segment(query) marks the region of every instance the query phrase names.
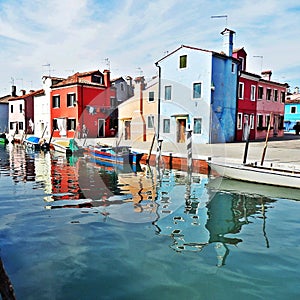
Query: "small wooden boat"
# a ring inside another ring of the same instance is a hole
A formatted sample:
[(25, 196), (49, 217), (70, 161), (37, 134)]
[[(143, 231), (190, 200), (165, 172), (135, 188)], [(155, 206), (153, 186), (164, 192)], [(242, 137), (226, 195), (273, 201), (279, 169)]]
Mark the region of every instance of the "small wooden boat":
[(24, 145), (28, 148), (30, 148), (34, 150), (40, 150), (40, 138), (35, 136), (30, 136), (26, 138), (23, 143), (24, 143)]
[(131, 151), (130, 147), (123, 147), (121, 146), (117, 147), (99, 146), (95, 145), (97, 146), (90, 146), (88, 149), (88, 153), (94, 158), (100, 161), (113, 164), (138, 164), (143, 154), (133, 151)]
[(221, 176), (232, 179), (263, 184), (295, 188), (300, 188), (300, 170), (295, 168), (285, 168), (271, 164), (269, 167), (265, 166), (261, 166), (256, 163), (244, 164), (217, 162), (207, 161), (210, 168)]
[(78, 146), (78, 145), (74, 139), (62, 139), (60, 140), (56, 140), (52, 142), (51, 143), (51, 148), (55, 150), (56, 151), (64, 153), (67, 155), (82, 154), (84, 151), (84, 149)]

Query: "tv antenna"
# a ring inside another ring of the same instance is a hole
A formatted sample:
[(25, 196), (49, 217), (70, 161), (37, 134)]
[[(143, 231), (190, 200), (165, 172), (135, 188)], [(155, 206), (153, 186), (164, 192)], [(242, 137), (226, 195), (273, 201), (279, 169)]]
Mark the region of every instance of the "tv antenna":
[(263, 65), (263, 56), (261, 55), (256, 55), (252, 57), (255, 58), (260, 58), (261, 62), (261, 71), (262, 73)]
[(56, 71), (53, 69), (51, 69), (51, 65), (52, 64), (48, 63), (41, 66), (46, 67), (48, 67), (49, 77), (51, 76), (51, 71)]
[(228, 24), (228, 15), (214, 15), (210, 17), (215, 19), (216, 18), (225, 18), (226, 20), (226, 28)]

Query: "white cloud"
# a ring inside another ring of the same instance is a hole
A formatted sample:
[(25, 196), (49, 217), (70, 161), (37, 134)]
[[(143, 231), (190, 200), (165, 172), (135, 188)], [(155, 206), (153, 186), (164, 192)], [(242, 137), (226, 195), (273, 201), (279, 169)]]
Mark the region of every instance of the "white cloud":
[(272, 69), (275, 80), (292, 82), (292, 86), (300, 82), (298, 53), (299, 45), (297, 27), (295, 23), (300, 10), (297, 1), (290, 0), (285, 2), (277, 0), (253, 1), (226, 1), (192, 0), (188, 2), (183, 0), (167, 1), (163, 0), (149, 1), (135, 1), (131, 0), (117, 1), (76, 0), (71, 2), (67, 0), (41, 1), (0, 1), (0, 38), (1, 44), (0, 95), (10, 91), (11, 77), (24, 79), (22, 88), (41, 88), (41, 75), (48, 74), (48, 67), (41, 66), (50, 62), (51, 75), (68, 76), (75, 72), (106, 68), (105, 58), (109, 58), (113, 77), (121, 75), (137, 76), (140, 67), (148, 78), (156, 73), (154, 63), (163, 56), (166, 51), (171, 51), (181, 45), (185, 44), (218, 51), (222, 49), (222, 38), (220, 33), (226, 25), (226, 18), (212, 19), (211, 15), (227, 15), (228, 27), (236, 31), (236, 46), (245, 46), (248, 56), (249, 71), (260, 71), (260, 61), (253, 55), (263, 55), (263, 68)]

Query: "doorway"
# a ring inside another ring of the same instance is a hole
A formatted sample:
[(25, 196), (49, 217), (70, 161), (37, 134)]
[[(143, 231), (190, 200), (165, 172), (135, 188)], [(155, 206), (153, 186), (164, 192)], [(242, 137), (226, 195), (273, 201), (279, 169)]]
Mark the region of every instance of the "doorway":
[(186, 118), (177, 118), (176, 122), (177, 124), (177, 133), (176, 131), (177, 138), (177, 142), (180, 143), (185, 143), (186, 139), (186, 120), (187, 122)]
[(105, 120), (103, 119), (98, 119), (98, 135), (99, 139), (101, 137), (105, 137)]

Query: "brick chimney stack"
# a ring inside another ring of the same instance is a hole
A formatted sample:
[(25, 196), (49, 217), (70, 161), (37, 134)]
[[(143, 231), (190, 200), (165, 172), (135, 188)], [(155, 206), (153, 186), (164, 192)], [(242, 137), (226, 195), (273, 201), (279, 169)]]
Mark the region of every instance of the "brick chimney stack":
[(263, 79), (271, 81), (269, 80), (271, 80), (272, 72), (271, 70), (266, 70), (268, 71), (262, 71), (261, 74), (263, 78)]
[(111, 84), (110, 81), (110, 70), (105, 70), (103, 71), (104, 75), (104, 85), (108, 88), (109, 88)]

